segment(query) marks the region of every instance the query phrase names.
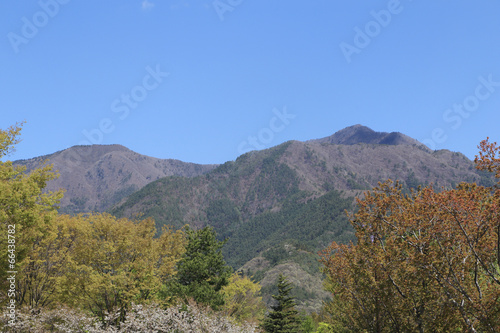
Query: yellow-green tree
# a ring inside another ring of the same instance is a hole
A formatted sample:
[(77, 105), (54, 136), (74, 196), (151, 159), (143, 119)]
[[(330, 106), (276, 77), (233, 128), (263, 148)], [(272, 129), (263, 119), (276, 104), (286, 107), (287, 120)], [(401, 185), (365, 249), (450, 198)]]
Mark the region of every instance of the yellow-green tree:
[(61, 291), (59, 285), (59, 280), (67, 273), (68, 265), (68, 261), (76, 239), (75, 231), (71, 229), (68, 222), (69, 216), (58, 215), (50, 225), (47, 225), (47, 230), (45, 234), (34, 242), (27, 257), (25, 258), (23, 267), (18, 276), (18, 286), (17, 301), (20, 306), (25, 305), (29, 306), (31, 309), (45, 307), (52, 307), (58, 304), (61, 298)]
[(223, 294), (224, 294), (225, 302), (223, 309), (226, 315), (233, 317), (239, 322), (247, 321), (256, 322), (262, 319), (265, 313), (266, 308), (261, 296), (260, 295), (261, 287), (259, 283), (254, 282), (246, 276), (243, 276), (237, 273), (233, 273), (229, 280), (229, 284), (221, 289)]
[[(16, 299), (19, 300), (19, 279), (23, 276), (23, 272), (32, 260), (30, 253), (51, 230), (54, 219), (57, 214), (55, 206), (62, 197), (62, 191), (54, 193), (44, 191), (47, 182), (57, 177), (52, 171), (52, 167), (46, 165), (27, 174), (25, 167), (15, 167), (11, 161), (4, 162), (0, 161), (0, 266), (0, 302), (6, 299), (7, 284), (6, 276), (8, 271), (17, 272), (16, 279)], [(4, 157), (14, 150), (14, 146), (18, 143), (22, 126), (22, 122), (5, 130), (0, 130), (0, 158)]]
[(120, 310), (120, 316), (116, 320), (123, 320), (131, 303), (145, 303), (157, 300), (157, 293), (163, 281), (175, 275), (175, 266), (180, 259), (185, 249), (185, 237), (181, 231), (173, 232), (165, 227), (159, 238), (153, 238), (156, 232), (154, 220), (150, 219), (139, 221), (134, 221), (124, 218), (118, 219), (108, 214), (95, 214), (65, 217), (68, 224), (69, 237), (75, 237), (67, 262), (67, 270), (64, 275), (60, 277), (59, 287), (63, 297), (63, 301), (73, 306), (79, 306), (91, 311), (103, 320), (108, 313)]

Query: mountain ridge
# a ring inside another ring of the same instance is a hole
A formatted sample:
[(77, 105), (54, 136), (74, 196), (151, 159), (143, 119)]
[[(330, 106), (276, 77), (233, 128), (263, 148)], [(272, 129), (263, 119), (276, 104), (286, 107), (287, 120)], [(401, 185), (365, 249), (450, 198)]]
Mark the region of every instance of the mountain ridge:
[(192, 177), (210, 171), (218, 165), (203, 165), (184, 162), (173, 159), (160, 159), (139, 154), (121, 145), (114, 145), (99, 145), (75, 146), (51, 154), (29, 159), (14, 161), (14, 165), (21, 165), (26, 167), (28, 172), (40, 166), (46, 161), (54, 166), (54, 170), (61, 174), (58, 178), (47, 183), (47, 190), (54, 191), (62, 188), (67, 191), (60, 204), (63, 213), (76, 213), (94, 211), (105, 211), (124, 197), (138, 190), (147, 184), (157, 179), (168, 176), (175, 175), (187, 177)]
[[(161, 159), (139, 154), (122, 145), (113, 144), (111, 145), (102, 145), (74, 146), (54, 153), (33, 158), (14, 161), (15, 165), (25, 165), (29, 171), (41, 165), (46, 160), (54, 164), (54, 169), (59, 171), (61, 175), (58, 179), (49, 182), (47, 188), (52, 191), (61, 188), (66, 188), (65, 196), (61, 202), (61, 208), (63, 212), (71, 213), (88, 212), (93, 210), (104, 211), (122, 201), (131, 194), (155, 180), (169, 176), (195, 177), (217, 168), (219, 164), (210, 164), (206, 165), (179, 161), (174, 159)], [(416, 140), (398, 132), (377, 132), (363, 125), (357, 124), (338, 131), (327, 137), (305, 141), (292, 140), (285, 143), (293, 146), (307, 146), (316, 151), (322, 151), (323, 158), (330, 160), (326, 151), (322, 147), (326, 145), (336, 145), (340, 147), (374, 146), (378, 147), (387, 146), (391, 147), (395, 150), (400, 150), (400, 146), (411, 146), (428, 153), (433, 153), (430, 149)], [(318, 177), (318, 171), (313, 167), (301, 164), (296, 166), (300, 174), (309, 178), (314, 178), (316, 182), (321, 181)], [(357, 162), (346, 160), (344, 161), (358, 170), (363, 157), (359, 156)], [(261, 154), (265, 149), (251, 152), (238, 156), (237, 160), (255, 154)], [(301, 183), (301, 190), (318, 188), (318, 184), (314, 185)], [(337, 181), (336, 186), (346, 189), (347, 184)], [(356, 155), (354, 147), (347, 149)], [(358, 183), (358, 187), (366, 188)], [(235, 162), (230, 161), (221, 165)], [(386, 177), (390, 174), (385, 171)], [(353, 188), (352, 179), (350, 183)]]

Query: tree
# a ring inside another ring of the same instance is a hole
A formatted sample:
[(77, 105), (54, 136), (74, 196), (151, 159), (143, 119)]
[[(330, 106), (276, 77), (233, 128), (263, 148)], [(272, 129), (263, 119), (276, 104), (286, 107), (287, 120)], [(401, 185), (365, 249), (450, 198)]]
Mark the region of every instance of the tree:
[[(57, 214), (56, 205), (62, 197), (62, 190), (54, 193), (43, 190), (48, 182), (58, 176), (52, 172), (52, 166), (45, 165), (26, 174), (26, 168), (21, 166), (15, 167), (11, 161), (0, 162), (0, 230), (3, 235), (0, 239), (0, 262), (2, 266), (0, 270), (0, 303), (6, 299), (8, 289), (6, 285), (7, 272), (12, 271), (17, 272), (15, 298), (19, 302), (19, 283), (25, 269), (33, 261), (30, 257), (32, 249), (37, 247), (41, 240), (53, 231), (53, 221)], [(22, 125), (22, 123), (0, 131), (0, 159), (14, 150), (14, 146), (18, 143)]]
[[(394, 331), (439, 332), (459, 331), (482, 332), (500, 331), (500, 268), (500, 190), (462, 183), (455, 189), (436, 192), (431, 186), (403, 195), (401, 185), (387, 181), (358, 201), (358, 211), (351, 216), (351, 222), (356, 231), (357, 244), (345, 245), (332, 243), (321, 255), (327, 277), (326, 287), (332, 293), (333, 301), (326, 306), (336, 327), (342, 327), (357, 331), (386, 332)], [(498, 146), (483, 141), (481, 145), (482, 152), (476, 160), (478, 168), (499, 173)]]
[(300, 322), (297, 311), (295, 308), (295, 303), (294, 298), (290, 296), (290, 291), (292, 290), (291, 283), (281, 274), (279, 275), (277, 284), (278, 290), (278, 295), (271, 295), (278, 303), (270, 308), (273, 310), (268, 314), (263, 323), (262, 326), (266, 332), (273, 333), (292, 333), (299, 332)]
[(315, 333), (316, 331), (316, 325), (312, 317), (308, 315), (302, 314), (301, 322), (300, 327), (300, 332), (303, 333)]
[(156, 233), (155, 222), (151, 219), (135, 221), (124, 218), (118, 219), (108, 214), (93, 213), (88, 215), (79, 215), (74, 217), (62, 216), (66, 224), (66, 231), (61, 238), (74, 238), (74, 243), (71, 247), (65, 274), (59, 278), (59, 289), (64, 303), (90, 311), (96, 315), (103, 321), (107, 314), (119, 311), (117, 321), (123, 321), (132, 302), (140, 304), (157, 301), (158, 293), (164, 280), (176, 274), (175, 267), (184, 252), (185, 238), (181, 231), (173, 232), (165, 227), (159, 238), (153, 237)]
[(53, 223), (47, 226), (47, 232), (36, 240), (25, 260), (18, 278), (18, 292), (16, 295), (16, 300), (19, 306), (27, 305), (31, 309), (40, 310), (42, 307), (49, 308), (60, 300), (60, 290), (58, 290), (58, 280), (66, 273), (68, 265), (69, 255), (75, 243), (75, 236), (69, 234), (68, 226), (64, 219), (59, 216), (54, 219)]
[(19, 138), (20, 133), (25, 122), (20, 123), (16, 123), (16, 125), (11, 126), (6, 130), (0, 130), (0, 159), (9, 154), (15, 151), (15, 145), (21, 141)]
[(246, 276), (243, 276), (235, 272), (230, 278), (229, 284), (221, 289), (225, 298), (225, 302), (223, 309), (226, 314), (234, 318), (239, 322), (248, 321), (259, 321), (264, 314), (265, 310), (265, 305), (260, 294), (261, 287), (259, 283), (254, 282)]
[(205, 305), (209, 305), (213, 310), (219, 310), (225, 303), (224, 295), (221, 288), (228, 285), (232, 270), (231, 267), (227, 266), (220, 249), (226, 242), (217, 240), (215, 230), (208, 226), (196, 231), (188, 227), (184, 228), (187, 239), (186, 250), (182, 258), (177, 265), (177, 274), (174, 279), (167, 281), (165, 288), (162, 293), (165, 298), (176, 296), (180, 297), (186, 302), (191, 298), (197, 302)]

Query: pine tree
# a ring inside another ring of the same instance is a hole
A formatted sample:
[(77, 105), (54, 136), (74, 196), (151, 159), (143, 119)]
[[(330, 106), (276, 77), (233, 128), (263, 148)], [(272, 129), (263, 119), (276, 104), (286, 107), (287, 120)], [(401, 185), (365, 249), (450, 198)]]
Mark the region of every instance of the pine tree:
[(179, 296), (186, 301), (191, 298), (197, 302), (205, 305), (209, 305), (213, 310), (218, 310), (225, 304), (224, 295), (222, 291), (223, 287), (229, 284), (230, 278), (232, 271), (231, 267), (226, 264), (222, 254), (221, 249), (226, 241), (218, 241), (216, 237), (216, 233), (212, 227), (206, 227), (196, 231), (188, 227), (185, 230), (188, 241), (184, 255), (177, 265), (178, 273), (174, 281), (167, 285), (167, 290), (162, 294), (167, 297), (172, 293), (177, 296)]
[(280, 274), (278, 278), (278, 295), (271, 296), (278, 302), (275, 306), (272, 306), (272, 310), (265, 319), (262, 326), (267, 333), (295, 333), (299, 332), (299, 328), (300, 322), (297, 311), (295, 308), (295, 302), (294, 298), (290, 296), (290, 291), (292, 290), (291, 283), (287, 281), (286, 277)]

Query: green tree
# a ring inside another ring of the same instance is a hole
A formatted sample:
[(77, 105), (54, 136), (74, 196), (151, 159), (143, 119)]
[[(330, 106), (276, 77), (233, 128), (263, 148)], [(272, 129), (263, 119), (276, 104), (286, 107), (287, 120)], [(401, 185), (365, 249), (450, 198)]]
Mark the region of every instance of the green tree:
[(174, 232), (164, 227), (160, 237), (155, 238), (156, 230), (154, 220), (150, 218), (140, 221), (134, 221), (126, 218), (118, 219), (108, 214), (92, 214), (73, 216), (60, 215), (63, 227), (60, 237), (74, 239), (73, 245), (68, 249), (69, 255), (66, 265), (67, 272), (59, 278), (59, 289), (64, 303), (90, 311), (104, 321), (107, 313), (112, 313), (119, 310), (120, 317), (116, 319), (123, 321), (131, 304), (155, 302), (162, 282), (175, 274), (175, 267), (184, 252), (185, 239), (181, 231)]
[(300, 331), (303, 333), (314, 333), (316, 330), (316, 326), (312, 317), (307, 315), (304, 315), (303, 313), (300, 327)]
[(290, 292), (292, 289), (291, 284), (281, 273), (278, 278), (278, 295), (271, 296), (277, 301), (277, 304), (271, 307), (272, 311), (268, 314), (263, 323), (262, 326), (266, 332), (273, 333), (294, 333), (299, 332), (300, 321), (298, 316), (298, 312), (295, 308), (295, 302), (294, 298), (290, 296)]
[(264, 315), (266, 307), (260, 295), (261, 287), (258, 282), (254, 282), (246, 276), (243, 276), (235, 272), (230, 279), (230, 283), (222, 289), (225, 296), (225, 304), (223, 308), (226, 314), (234, 318), (239, 322), (248, 321), (259, 321)]
[[(32, 262), (31, 253), (32, 249), (38, 245), (41, 239), (53, 231), (53, 220), (57, 214), (56, 205), (62, 197), (62, 190), (55, 193), (44, 191), (47, 182), (57, 177), (52, 171), (52, 167), (46, 165), (27, 174), (25, 167), (17, 167), (10, 161), (0, 162), (0, 230), (2, 234), (0, 238), (0, 262), (2, 269), (0, 269), (0, 303), (6, 300), (7, 282), (7, 271), (16, 271), (20, 274), (16, 277), (16, 301), (20, 303), (19, 284), (19, 278), (23, 276), (24, 269)], [(14, 146), (20, 141), (18, 138), (22, 127), (22, 123), (0, 131), (0, 159), (15, 150)]]
[(185, 301), (191, 298), (197, 302), (205, 305), (209, 305), (213, 310), (219, 310), (225, 303), (225, 298), (221, 288), (228, 285), (232, 271), (231, 267), (227, 266), (222, 254), (221, 249), (226, 241), (218, 241), (216, 237), (216, 233), (212, 227), (206, 227), (196, 231), (186, 226), (185, 231), (188, 241), (184, 255), (177, 265), (177, 275), (172, 281), (168, 282), (162, 296), (179, 296)]
[(319, 322), (318, 328), (316, 332), (317, 333), (322, 333), (339, 332), (344, 332), (344, 330), (340, 330), (333, 331), (331, 325), (327, 324), (328, 323), (321, 322), (320, 324)]

